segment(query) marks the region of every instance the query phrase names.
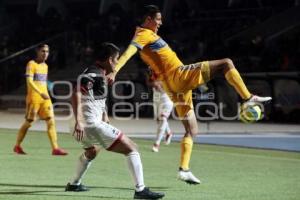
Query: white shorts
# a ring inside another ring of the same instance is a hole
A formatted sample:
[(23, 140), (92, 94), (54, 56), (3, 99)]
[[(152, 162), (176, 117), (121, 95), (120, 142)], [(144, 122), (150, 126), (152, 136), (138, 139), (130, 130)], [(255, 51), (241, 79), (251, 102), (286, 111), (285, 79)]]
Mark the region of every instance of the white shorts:
[(108, 150), (110, 150), (114, 145), (118, 143), (118, 142), (122, 137), (122, 132), (118, 129), (107, 123), (99, 120), (99, 122), (96, 122), (92, 124), (87, 125), (84, 129), (85, 133), (85, 135), (81, 143), (83, 147), (83, 148), (87, 148), (91, 147), (95, 145), (99, 145)]
[(109, 150), (121, 139), (122, 135), (121, 131), (113, 126), (107, 123), (102, 121), (103, 116), (103, 112), (105, 112), (105, 100), (98, 100), (90, 101), (86, 100), (82, 105), (82, 108), (83, 118), (85, 122), (84, 132), (85, 134), (81, 143), (84, 149), (85, 148), (89, 148), (95, 145), (99, 145), (108, 150)]
[(153, 100), (154, 106), (153, 104), (154, 110), (154, 116), (158, 119), (162, 118), (160, 117), (166, 117), (167, 119), (170, 115), (173, 109), (173, 103), (167, 94), (165, 93), (160, 92), (155, 89), (153, 89)]

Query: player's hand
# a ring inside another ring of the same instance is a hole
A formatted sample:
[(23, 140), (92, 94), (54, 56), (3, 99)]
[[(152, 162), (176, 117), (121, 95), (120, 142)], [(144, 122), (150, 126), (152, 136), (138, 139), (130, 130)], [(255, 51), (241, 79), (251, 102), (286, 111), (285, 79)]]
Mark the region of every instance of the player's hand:
[(84, 134), (84, 128), (82, 123), (80, 122), (76, 122), (75, 127), (73, 134), (73, 135), (76, 139), (76, 140), (80, 142), (81, 141), (83, 140)]
[(49, 99), (50, 98), (47, 94), (43, 93), (41, 93), (41, 97), (45, 100)]
[(114, 83), (116, 74), (114, 73), (116, 72), (112, 72), (106, 75), (108, 84), (111, 85)]
[(160, 81), (154, 81), (152, 84), (155, 89), (160, 92), (164, 92), (162, 85)]

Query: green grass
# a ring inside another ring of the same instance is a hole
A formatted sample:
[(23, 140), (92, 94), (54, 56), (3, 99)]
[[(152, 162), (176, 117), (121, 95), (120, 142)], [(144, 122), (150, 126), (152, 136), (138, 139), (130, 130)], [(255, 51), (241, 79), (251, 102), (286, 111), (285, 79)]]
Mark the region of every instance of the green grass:
[[(300, 153), (239, 148), (205, 145), (194, 145), (193, 155), (191, 165), (194, 174), (201, 178), (203, 185), (191, 186), (176, 180), (176, 175), (180, 150), (179, 143), (173, 143), (167, 147), (162, 145), (160, 153), (156, 154), (150, 151), (152, 141), (135, 140), (139, 145), (144, 167), (145, 181), (148, 186), (156, 190), (165, 192), (167, 196), (163, 199), (180, 200), (294, 200), (300, 199)], [(12, 151), (17, 131), (0, 129), (0, 199), (11, 200), (23, 200), (27, 199), (34, 200), (76, 200), (85, 199), (89, 200), (98, 199), (132, 199), (133, 194), (131, 177), (128, 172), (125, 160), (122, 155), (102, 151), (93, 164), (86, 175), (84, 183), (92, 189), (88, 192), (80, 193), (64, 192), (64, 186), (73, 174), (75, 162), (81, 151), (80, 147), (69, 134), (59, 134), (59, 143), (69, 151), (70, 155), (63, 157), (55, 157), (50, 155), (50, 145), (45, 132), (29, 132), (24, 142), (23, 146), (29, 155), (23, 156), (15, 155)]]

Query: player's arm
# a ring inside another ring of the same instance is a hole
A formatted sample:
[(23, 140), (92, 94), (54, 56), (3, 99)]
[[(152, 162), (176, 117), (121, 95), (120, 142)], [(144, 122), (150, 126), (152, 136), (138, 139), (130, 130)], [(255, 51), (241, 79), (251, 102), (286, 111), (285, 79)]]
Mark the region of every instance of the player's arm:
[(108, 111), (104, 111), (102, 115), (102, 121), (108, 123), (109, 123), (109, 118), (107, 112)]
[(76, 138), (79, 142), (80, 141), (83, 139), (84, 133), (83, 121), (82, 112), (81, 105), (82, 107), (81, 98), (81, 94), (80, 90), (76, 89), (78, 88), (76, 86), (73, 91), (71, 102), (72, 102), (72, 106), (75, 119), (75, 129), (73, 134)]
[(82, 112), (80, 108), (81, 108), (81, 94), (79, 90), (78, 92), (75, 88), (73, 91), (72, 98), (72, 106), (75, 119), (76, 122), (82, 122)]
[(130, 44), (123, 54), (120, 57), (118, 61), (118, 63), (115, 68), (113, 72), (107, 75), (106, 75), (108, 83), (111, 84), (114, 82), (115, 78), (115, 77), (118, 72), (126, 63), (137, 51), (138, 50), (137, 47), (131, 44)]
[(115, 68), (113, 73), (112, 73), (107, 76), (109, 84), (110, 83), (112, 83), (114, 81), (115, 77), (118, 72), (126, 63), (138, 50), (141, 50), (148, 44), (153, 40), (153, 36), (152, 36), (151, 32), (144, 30), (140, 30), (136, 32), (130, 44), (123, 54), (121, 56), (118, 61), (118, 63)]
[(118, 65), (117, 63), (115, 70), (114, 69), (115, 73), (115, 74), (120, 70), (133, 55), (136, 54), (137, 50), (138, 50), (137, 47), (132, 44), (130, 44), (123, 54), (121, 56), (118, 61)]

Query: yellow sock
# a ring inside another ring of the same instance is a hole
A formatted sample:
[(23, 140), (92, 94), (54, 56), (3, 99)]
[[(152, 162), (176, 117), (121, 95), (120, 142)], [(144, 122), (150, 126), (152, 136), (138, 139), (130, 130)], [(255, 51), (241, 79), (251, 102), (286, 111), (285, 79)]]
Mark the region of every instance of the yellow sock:
[(58, 148), (57, 139), (57, 135), (55, 125), (54, 119), (50, 118), (52, 119), (46, 120), (47, 125), (47, 129), (48, 137), (49, 137), (52, 148), (53, 149), (54, 149)]
[(33, 123), (26, 120), (23, 124), (19, 130), (17, 137), (16, 145), (19, 145), (17, 146), (21, 145), (22, 142), (26, 135), (28, 128), (31, 127), (31, 123)]
[(193, 144), (193, 140), (192, 137), (188, 136), (190, 137), (184, 137), (181, 142), (181, 157), (180, 166), (183, 170), (187, 170), (189, 169), (189, 165), (192, 151)]
[(225, 75), (225, 77), (229, 84), (232, 85), (241, 97), (241, 98), (245, 100), (250, 98), (251, 96), (251, 95), (244, 83), (244, 82), (241, 77), (238, 71), (234, 68), (231, 68)]

